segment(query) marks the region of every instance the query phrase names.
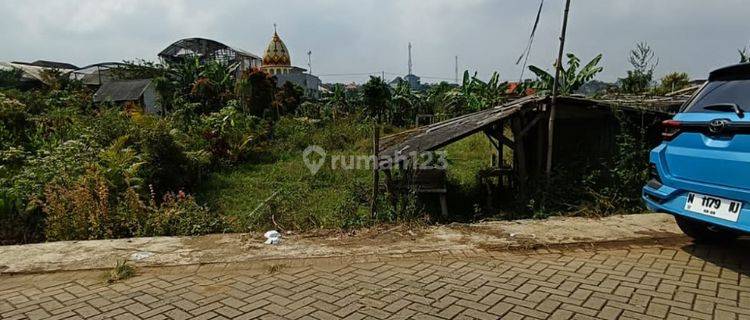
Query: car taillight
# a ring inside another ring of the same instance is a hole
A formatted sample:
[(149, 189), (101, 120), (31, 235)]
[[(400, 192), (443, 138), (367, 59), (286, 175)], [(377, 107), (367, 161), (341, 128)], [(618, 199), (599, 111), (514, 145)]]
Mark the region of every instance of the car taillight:
[(673, 120), (666, 120), (662, 122), (663, 131), (662, 134), (662, 139), (665, 141), (670, 141), (680, 134), (682, 125), (681, 121)]
[(661, 188), (662, 184), (658, 170), (655, 163), (649, 163), (649, 180), (647, 184), (651, 187), (655, 189), (657, 189)]

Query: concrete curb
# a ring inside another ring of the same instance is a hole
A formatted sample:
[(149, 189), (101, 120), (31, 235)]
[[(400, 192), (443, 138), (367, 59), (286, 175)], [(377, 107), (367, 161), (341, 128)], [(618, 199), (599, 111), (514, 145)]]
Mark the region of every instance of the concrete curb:
[(257, 263), (266, 264), (271, 262), (313, 259), (364, 259), (394, 256), (398, 257), (435, 254), (469, 252), (473, 253), (564, 250), (595, 246), (626, 246), (632, 243), (655, 241), (686, 241), (670, 216), (663, 214), (639, 214), (606, 217), (599, 219), (573, 218), (555, 218), (544, 220), (527, 220), (444, 225), (419, 228), (396, 227), (386, 230), (378, 229), (365, 231), (355, 235), (286, 235), (281, 245), (264, 245), (262, 238), (249, 234), (220, 234), (195, 237), (162, 237), (104, 240), (56, 242), (0, 247), (0, 274), (12, 274), (109, 269), (119, 260), (124, 259), (141, 268), (229, 263)]

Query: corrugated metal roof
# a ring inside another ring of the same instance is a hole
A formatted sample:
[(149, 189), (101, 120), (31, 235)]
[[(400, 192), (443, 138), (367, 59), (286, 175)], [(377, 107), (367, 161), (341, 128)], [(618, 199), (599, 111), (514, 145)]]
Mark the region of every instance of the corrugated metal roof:
[[(539, 105), (549, 103), (550, 96), (532, 95), (508, 102), (499, 106), (454, 118), (430, 125), (409, 130), (381, 138), (380, 143), (380, 156), (395, 157), (435, 150), (480, 131), (498, 121), (511, 116), (521, 110), (535, 108)], [(559, 105), (586, 105), (594, 107), (627, 109), (654, 113), (673, 114), (685, 100), (685, 98), (653, 98), (638, 100), (598, 100), (581, 97), (564, 96), (558, 98)]]
[(42, 60), (38, 60), (33, 62), (29, 63), (31, 65), (48, 68), (63, 69), (78, 69), (78, 67), (72, 64), (68, 63), (53, 61)]
[(220, 42), (214, 40), (202, 38), (184, 38), (173, 43), (159, 53), (159, 57), (166, 59), (187, 55), (209, 56), (220, 50), (231, 50), (237, 55), (259, 60), (261, 59), (259, 56), (244, 50), (228, 46)]
[(444, 121), (427, 126), (385, 137), (381, 141), (381, 155), (395, 156), (434, 150), (479, 131), (497, 121), (508, 117), (514, 114), (522, 108), (544, 100), (544, 97), (529, 96), (499, 106)]
[[(54, 70), (51, 68), (49, 68), (32, 65), (27, 63), (9, 62), (0, 62), (0, 66), (4, 69), (12, 68), (13, 69), (20, 69), (23, 73), (23, 78), (30, 80), (37, 80), (43, 83), (48, 84), (49, 77), (44, 77), (44, 72)], [(63, 74), (68, 74), (73, 70), (67, 69), (55, 69)]]
[(150, 84), (152, 80), (150, 79), (141, 79), (139, 80), (131, 80), (119, 81), (105, 82), (94, 95), (94, 102), (112, 101), (114, 102), (139, 100), (143, 93)]

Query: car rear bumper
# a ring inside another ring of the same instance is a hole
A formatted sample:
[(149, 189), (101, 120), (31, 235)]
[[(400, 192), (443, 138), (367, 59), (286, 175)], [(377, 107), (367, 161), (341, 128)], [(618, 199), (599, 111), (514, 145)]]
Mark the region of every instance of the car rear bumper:
[(691, 191), (676, 189), (663, 184), (659, 189), (647, 185), (643, 189), (642, 194), (642, 198), (649, 210), (656, 212), (662, 212), (682, 216), (746, 233), (750, 233), (750, 210), (747, 203), (743, 201), (743, 206), (738, 218), (737, 222), (730, 221), (689, 211), (684, 209), (687, 198), (687, 194)]

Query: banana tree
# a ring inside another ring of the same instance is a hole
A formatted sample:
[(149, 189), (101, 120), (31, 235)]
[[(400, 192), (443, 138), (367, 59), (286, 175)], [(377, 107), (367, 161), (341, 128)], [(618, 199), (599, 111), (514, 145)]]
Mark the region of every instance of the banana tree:
[[(568, 95), (573, 93), (586, 83), (592, 80), (597, 74), (603, 70), (603, 67), (598, 66), (603, 54), (598, 55), (580, 69), (580, 59), (570, 52), (566, 55), (568, 59), (567, 68), (563, 67), (560, 73), (559, 86), (559, 94), (564, 95)], [(533, 86), (538, 91), (551, 91), (554, 83), (554, 76), (536, 66), (532, 65), (528, 67), (538, 78)]]
[(391, 107), (387, 116), (389, 118), (389, 122), (396, 125), (404, 125), (413, 121), (423, 105), (423, 98), (421, 94), (412, 90), (408, 83), (404, 81), (399, 83), (393, 91), (391, 101)]
[(457, 115), (482, 110), (493, 106), (502, 102), (505, 98), (506, 91), (508, 87), (508, 82), (501, 82), (498, 73), (494, 72), (488, 82), (484, 82), (477, 78), (477, 72), (471, 77), (468, 71), (465, 71), (461, 86), (452, 90), (446, 94), (446, 99), (451, 115)]
[(325, 105), (327, 111), (331, 113), (331, 118), (336, 119), (339, 113), (346, 113), (349, 109), (349, 99), (347, 96), (346, 90), (343, 85), (339, 84), (335, 84), (331, 93), (324, 97), (324, 101)]

